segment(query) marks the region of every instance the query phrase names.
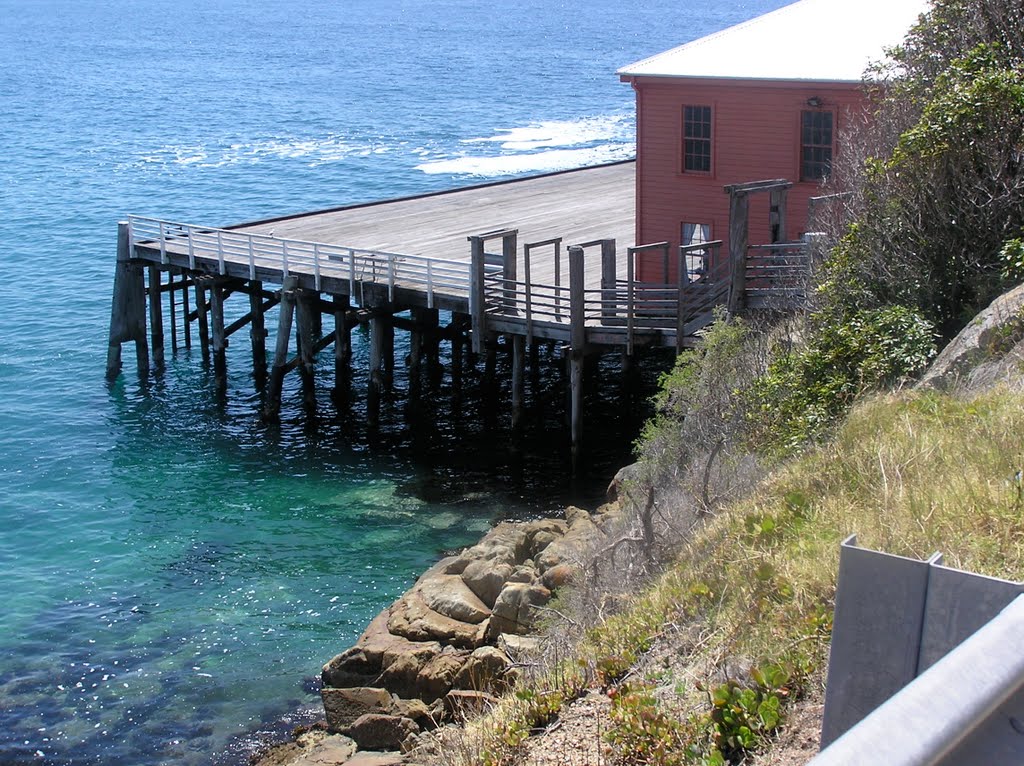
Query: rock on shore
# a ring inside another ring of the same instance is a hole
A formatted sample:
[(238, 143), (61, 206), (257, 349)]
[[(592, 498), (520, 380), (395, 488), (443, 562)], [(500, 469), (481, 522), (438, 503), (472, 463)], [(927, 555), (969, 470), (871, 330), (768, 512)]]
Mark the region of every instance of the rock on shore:
[(525, 636), (557, 588), (570, 583), (585, 557), (606, 536), (604, 531), (617, 508), (610, 504), (593, 515), (576, 507), (568, 508), (563, 519), (500, 523), (475, 545), (434, 565), (402, 596), (373, 620), (356, 644), (331, 659), (322, 669), (322, 694), (327, 730), (304, 747), (300, 740), (290, 745), (295, 756), (286, 762), (299, 765), (358, 763), (360, 758), (396, 759), (395, 751), (405, 751), (414, 746), (418, 733), (483, 710), (516, 679), (515, 663), (537, 647), (535, 640)]

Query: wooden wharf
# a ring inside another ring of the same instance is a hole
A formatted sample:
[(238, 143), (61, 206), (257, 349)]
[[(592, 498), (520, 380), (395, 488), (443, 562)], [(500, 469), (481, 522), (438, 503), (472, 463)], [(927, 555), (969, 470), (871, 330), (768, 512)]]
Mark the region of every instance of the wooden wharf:
[[(785, 181), (726, 187), (742, 220), (732, 221), (733, 251), (723, 259), (720, 240), (670, 250), (668, 242), (619, 247), (634, 238), (634, 162), (630, 161), (218, 228), (133, 216), (119, 225), (107, 373), (116, 377), (121, 367), (121, 343), (134, 340), (140, 374), (164, 364), (165, 328), (170, 327), (172, 349), (177, 349), (179, 328), (186, 348), (197, 330), (204, 360), (212, 359), (217, 389), (225, 391), (227, 338), (248, 325), (255, 382), (264, 394), (264, 416), (274, 419), (279, 412), (283, 377), (298, 368), (306, 403), (315, 405), (314, 374), (317, 353), (333, 345), (337, 392), (350, 385), (351, 329), (362, 322), (370, 325), (368, 417), (373, 423), (394, 363), (394, 328), (410, 331), (410, 375), (443, 339), (451, 342), (452, 376), (459, 377), (465, 351), (486, 355), (488, 373), (492, 373), (499, 335), (512, 348), (512, 425), (521, 418), (526, 354), (542, 341), (560, 345), (569, 368), (573, 456), (581, 441), (584, 357), (618, 350), (627, 364), (637, 348), (653, 346), (679, 351), (696, 343), (696, 333), (711, 321), (713, 307), (756, 308), (781, 295), (799, 293), (808, 258), (803, 243), (774, 244), (757, 253), (746, 244), (746, 194), (769, 189), (773, 194), (773, 213), (784, 223)], [(636, 281), (636, 259), (654, 257), (663, 265), (660, 283)], [(248, 296), (248, 313), (226, 325), (224, 302), (235, 294)], [(276, 346), (268, 357), (266, 314), (277, 307)], [(440, 326), (440, 311), (450, 312), (450, 323)], [(329, 332), (322, 327), (325, 313), (334, 320)], [(290, 352), (294, 324), (295, 355)], [(163, 315), (166, 294), (169, 322)]]

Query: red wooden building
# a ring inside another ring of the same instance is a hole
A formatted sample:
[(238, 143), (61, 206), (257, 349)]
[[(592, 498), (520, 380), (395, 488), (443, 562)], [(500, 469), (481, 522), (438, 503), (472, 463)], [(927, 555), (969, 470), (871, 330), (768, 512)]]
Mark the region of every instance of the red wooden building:
[[(864, 112), (865, 98), (861, 85), (867, 65), (883, 56), (885, 47), (898, 43), (928, 5), (925, 0), (802, 0), (773, 12), (624, 67), (618, 73), (636, 92), (637, 136), (636, 195), (636, 243), (668, 242), (673, 246), (728, 238), (729, 199), (724, 186), (765, 179), (786, 179), (794, 182), (788, 194), (788, 238), (798, 238), (806, 228), (808, 199), (818, 193), (849, 122)], [(749, 242), (773, 242), (769, 224), (768, 195), (751, 198)], [(653, 262), (640, 259), (638, 278), (656, 280)]]

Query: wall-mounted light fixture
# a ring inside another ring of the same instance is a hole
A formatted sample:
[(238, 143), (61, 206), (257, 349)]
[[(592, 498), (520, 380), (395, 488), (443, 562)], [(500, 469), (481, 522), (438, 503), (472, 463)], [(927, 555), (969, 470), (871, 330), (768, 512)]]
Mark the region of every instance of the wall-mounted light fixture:
[(819, 108), (822, 104), (822, 100), (816, 96), (812, 96), (806, 100), (806, 105), (813, 108)]

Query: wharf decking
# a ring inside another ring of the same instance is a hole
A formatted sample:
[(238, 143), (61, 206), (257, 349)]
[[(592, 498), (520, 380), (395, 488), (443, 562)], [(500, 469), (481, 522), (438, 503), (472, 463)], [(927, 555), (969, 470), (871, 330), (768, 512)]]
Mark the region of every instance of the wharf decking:
[[(316, 352), (334, 345), (338, 390), (347, 385), (351, 327), (370, 323), (370, 418), (393, 365), (394, 327), (412, 331), (410, 364), (416, 368), (422, 355), (435, 357), (439, 340), (450, 340), (453, 376), (460, 372), (464, 344), (487, 356), (491, 372), (498, 336), (504, 336), (513, 353), (512, 417), (515, 424), (522, 405), (525, 351), (540, 339), (563, 345), (570, 370), (574, 455), (579, 441), (583, 360), (586, 355), (617, 348), (630, 358), (637, 346), (666, 346), (679, 350), (694, 342), (694, 333), (711, 321), (711, 309), (727, 302), (731, 311), (775, 295), (799, 292), (807, 251), (799, 244), (771, 245), (756, 251), (746, 247), (746, 195), (769, 189), (779, 198), (778, 219), (784, 222), (785, 181), (774, 181), (728, 187), (735, 209), (729, 258), (722, 258), (720, 241), (670, 249), (668, 243), (633, 244), (635, 212), (635, 162), (626, 162), (220, 227), (133, 216), (120, 226), (107, 372), (114, 376), (120, 368), (121, 342), (135, 340), (140, 371), (148, 371), (147, 317), (155, 365), (163, 365), (165, 324), (177, 349), (179, 303), (184, 344), (190, 345), (192, 322), (197, 322), (204, 359), (212, 352), (218, 388), (224, 389), (227, 337), (249, 325), (256, 382), (261, 389), (266, 378), (265, 312), (279, 306), (276, 344), (265, 402), (266, 415), (276, 417), (284, 374), (299, 368), (308, 402), (316, 401), (312, 383)], [(223, 302), (235, 293), (249, 295), (249, 314), (226, 326)], [(660, 265), (661, 280), (654, 283), (634, 279), (639, 257)], [(296, 326), (296, 355), (288, 359), (293, 320)], [(323, 334), (322, 315), (334, 318), (333, 331)], [(440, 327), (438, 310), (451, 311), (450, 324)], [(168, 324), (162, 314), (165, 293), (170, 315)]]

